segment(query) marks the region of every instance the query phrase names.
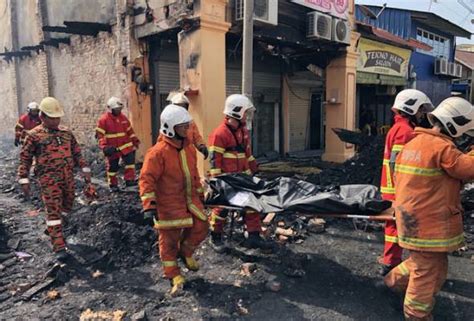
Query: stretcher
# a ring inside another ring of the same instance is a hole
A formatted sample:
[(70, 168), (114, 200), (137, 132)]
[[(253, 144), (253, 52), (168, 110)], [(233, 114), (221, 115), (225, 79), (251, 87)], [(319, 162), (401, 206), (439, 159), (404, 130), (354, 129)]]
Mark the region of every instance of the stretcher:
[[(319, 213), (296, 213), (303, 216), (320, 217), (329, 217), (338, 218), (353, 219), (357, 219), (373, 221), (394, 221), (395, 219), (394, 212), (393, 208), (390, 208), (377, 215), (348, 214), (341, 214)], [(241, 212), (245, 211), (245, 208), (235, 206), (223, 205), (207, 205), (208, 208), (228, 209), (227, 210), (241, 213)]]

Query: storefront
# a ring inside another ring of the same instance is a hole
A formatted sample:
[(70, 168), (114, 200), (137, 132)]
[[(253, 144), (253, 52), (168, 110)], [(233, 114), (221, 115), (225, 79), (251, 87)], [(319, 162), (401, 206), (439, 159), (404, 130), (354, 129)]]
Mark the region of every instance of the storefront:
[(359, 129), (372, 135), (379, 133), (384, 131), (384, 126), (391, 125), (393, 117), (391, 109), (394, 98), (397, 93), (408, 86), (407, 80), (411, 50), (391, 45), (377, 41), (365, 38), (360, 38), (358, 46), (358, 51), (360, 55), (357, 64), (357, 121)]

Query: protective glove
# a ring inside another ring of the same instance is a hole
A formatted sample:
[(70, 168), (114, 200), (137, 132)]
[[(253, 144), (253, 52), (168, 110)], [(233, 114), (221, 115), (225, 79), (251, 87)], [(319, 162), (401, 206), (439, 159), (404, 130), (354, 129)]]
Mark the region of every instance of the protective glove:
[(107, 146), (103, 148), (103, 151), (104, 155), (108, 157), (111, 156), (116, 153), (120, 151), (115, 147), (111, 146)]
[(207, 159), (209, 155), (209, 152), (207, 147), (205, 147), (207, 146), (203, 144), (199, 146), (198, 149), (203, 155), (205, 160), (206, 159)]
[(19, 138), (15, 138), (14, 144), (17, 148), (20, 144), (20, 139)]
[(143, 224), (146, 225), (153, 227), (155, 224), (155, 216), (157, 212), (156, 209), (152, 209), (148, 210), (145, 210), (143, 213)]

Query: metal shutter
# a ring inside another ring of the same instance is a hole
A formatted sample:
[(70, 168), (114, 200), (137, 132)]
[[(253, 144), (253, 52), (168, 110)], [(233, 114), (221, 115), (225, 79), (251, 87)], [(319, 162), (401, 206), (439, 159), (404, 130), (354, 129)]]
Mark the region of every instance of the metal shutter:
[(160, 94), (166, 94), (171, 91), (179, 89), (180, 85), (179, 70), (179, 65), (178, 63), (162, 61), (158, 61), (157, 65), (158, 67), (158, 77), (157, 81), (158, 85), (158, 90)]

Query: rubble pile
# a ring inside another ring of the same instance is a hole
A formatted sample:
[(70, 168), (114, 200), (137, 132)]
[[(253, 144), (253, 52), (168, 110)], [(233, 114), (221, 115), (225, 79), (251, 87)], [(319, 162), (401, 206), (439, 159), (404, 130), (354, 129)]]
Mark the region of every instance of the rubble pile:
[(118, 197), (96, 201), (88, 206), (80, 206), (66, 218), (66, 235), (68, 245), (81, 256), (81, 253), (85, 255), (84, 261), (99, 261), (109, 267), (131, 267), (140, 265), (152, 258), (155, 248), (156, 236), (152, 228), (140, 225), (142, 221), (141, 206), (137, 193), (121, 193)]
[[(357, 154), (352, 158), (340, 165), (336, 164), (323, 170), (317, 178), (308, 178), (309, 181), (316, 180), (316, 183), (323, 185), (367, 184), (379, 186), (383, 156), (385, 136), (367, 136), (363, 134), (345, 130), (337, 132), (340, 139), (347, 143), (355, 144), (357, 147)], [(317, 180), (319, 177), (319, 183)]]

